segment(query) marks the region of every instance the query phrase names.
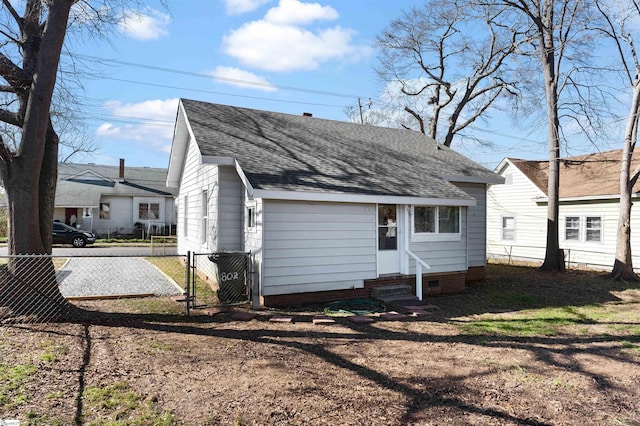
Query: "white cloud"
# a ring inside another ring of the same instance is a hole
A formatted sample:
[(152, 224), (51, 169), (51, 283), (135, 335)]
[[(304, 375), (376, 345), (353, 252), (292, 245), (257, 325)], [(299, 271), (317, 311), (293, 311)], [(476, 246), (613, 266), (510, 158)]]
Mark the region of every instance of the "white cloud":
[(370, 54), (371, 50), (368, 46), (357, 46), (352, 44), (353, 30), (337, 26), (313, 32), (299, 26), (279, 24), (263, 20), (248, 23), (226, 35), (223, 39), (223, 49), (225, 53), (235, 58), (245, 65), (257, 69), (283, 72), (288, 71), (317, 69), (322, 63), (330, 60), (348, 58), (352, 60)]
[(125, 11), (119, 23), (120, 30), (126, 35), (137, 40), (145, 41), (154, 40), (168, 35), (168, 26), (171, 21), (170, 16), (152, 9), (147, 9), (144, 14), (136, 11), (130, 10)]
[(218, 66), (215, 70), (209, 73), (211, 76), (216, 78), (226, 84), (245, 89), (255, 89), (269, 92), (273, 92), (277, 90), (274, 86), (269, 83), (265, 78), (257, 76), (257, 75), (247, 71), (232, 67)]
[(227, 14), (232, 15), (240, 14), (252, 11), (273, 0), (225, 0), (225, 5)]
[(120, 118), (135, 119), (145, 119), (157, 121), (175, 121), (176, 113), (179, 100), (175, 98), (163, 100), (150, 100), (138, 103), (123, 104), (119, 101), (107, 102), (102, 106), (108, 110), (110, 114)]
[(162, 100), (151, 100), (138, 103), (124, 104), (118, 101), (106, 103), (102, 106), (111, 115), (116, 117), (112, 122), (105, 122), (97, 128), (96, 133), (98, 137), (123, 140), (146, 146), (150, 151), (169, 152), (173, 133), (178, 104), (178, 98)]
[(286, 25), (293, 24), (302, 25), (310, 23), (316, 20), (334, 20), (338, 18), (338, 12), (330, 6), (323, 6), (318, 3), (302, 3), (297, 0), (281, 0), (278, 6), (270, 9), (265, 16), (264, 20), (274, 24), (282, 24)]

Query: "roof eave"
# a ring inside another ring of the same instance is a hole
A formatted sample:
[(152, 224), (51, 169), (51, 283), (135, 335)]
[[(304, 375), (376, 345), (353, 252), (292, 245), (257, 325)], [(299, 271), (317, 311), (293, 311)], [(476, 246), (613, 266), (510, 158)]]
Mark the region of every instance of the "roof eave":
[[(592, 201), (596, 201), (600, 200), (604, 201), (617, 200), (621, 199), (619, 194), (610, 194), (608, 195), (597, 195), (585, 196), (563, 197), (559, 198), (560, 203), (561, 202)], [(540, 203), (548, 202), (548, 197), (544, 196), (545, 197), (538, 197), (534, 198), (534, 201)], [(636, 193), (632, 193), (632, 197), (636, 197), (640, 194)]]
[(501, 176), (479, 176), (457, 175), (439, 175), (443, 179), (451, 182), (468, 183), (491, 184), (502, 184), (505, 182), (505, 178)]
[(430, 205), (465, 206), (476, 206), (476, 200), (472, 198), (456, 198), (452, 199), (425, 197), (382, 195), (356, 194), (319, 192), (309, 192), (266, 190), (254, 189), (253, 194), (254, 198), (281, 200), (304, 201), (337, 202), (360, 203), (399, 204)]
[(181, 178), (182, 170), (190, 138), (194, 138), (192, 130), (187, 120), (186, 112), (184, 111), (184, 107), (180, 99), (176, 117), (176, 121), (169, 159), (169, 165), (167, 170), (166, 187), (179, 188)]

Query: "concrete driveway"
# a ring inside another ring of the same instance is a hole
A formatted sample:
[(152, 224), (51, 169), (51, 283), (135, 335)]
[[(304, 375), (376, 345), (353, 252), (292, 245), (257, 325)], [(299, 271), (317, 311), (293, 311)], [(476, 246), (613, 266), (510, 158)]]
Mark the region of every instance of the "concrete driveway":
[(58, 272), (58, 281), (62, 295), (66, 297), (85, 297), (106, 296), (110, 297), (151, 294), (158, 296), (182, 295), (182, 289), (170, 278), (153, 265), (141, 257), (71, 257)]

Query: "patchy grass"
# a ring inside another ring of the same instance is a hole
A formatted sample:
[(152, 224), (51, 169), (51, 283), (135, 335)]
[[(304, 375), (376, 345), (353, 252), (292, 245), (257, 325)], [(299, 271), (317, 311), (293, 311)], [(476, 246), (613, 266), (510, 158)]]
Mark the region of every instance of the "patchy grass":
[(442, 298), (448, 302), (462, 302), (450, 309), (460, 311), (460, 317), (451, 319), (460, 327), (461, 332), (470, 335), (554, 336), (564, 334), (585, 335), (605, 329), (637, 336), (640, 329), (637, 314), (640, 297), (637, 283), (624, 283), (603, 279), (601, 274), (578, 271), (570, 271), (564, 274), (545, 274), (535, 268), (489, 265), (490, 279), (479, 288), (473, 289), (460, 299), (456, 296)]
[(144, 398), (135, 392), (125, 382), (117, 382), (109, 385), (87, 387), (82, 395), (85, 411), (90, 414), (83, 424), (92, 425), (107, 425), (111, 426), (122, 425), (142, 425), (167, 426), (175, 424), (173, 416), (170, 412), (158, 412), (155, 408), (155, 400)]
[(0, 408), (5, 409), (12, 409), (28, 401), (31, 397), (26, 385), (28, 381), (37, 371), (37, 366), (30, 364), (22, 364), (11, 366), (0, 364)]
[[(640, 392), (637, 382), (640, 375), (640, 285), (612, 282), (592, 273), (545, 274), (534, 268), (489, 265), (485, 282), (460, 294), (430, 297), (425, 301), (438, 307), (430, 315), (390, 321), (375, 316), (373, 324), (356, 324), (337, 316), (333, 325), (315, 325), (310, 319), (322, 313), (324, 303), (282, 310), (256, 310), (252, 321), (238, 321), (233, 314), (246, 308), (237, 306), (212, 315), (185, 316), (181, 306), (168, 297), (76, 302), (80, 307), (93, 310), (83, 321), (39, 325), (7, 324), (0, 332), (0, 396), (0, 418), (20, 418), (21, 424), (88, 425), (368, 424), (373, 426), (395, 424), (559, 424), (575, 426), (587, 424), (640, 424)], [(154, 259), (149, 260), (177, 281), (184, 279), (184, 267), (175, 259)], [(270, 322), (272, 316), (290, 313), (296, 320), (290, 323)], [(206, 282), (198, 278), (199, 293), (214, 295)]]
[[(173, 257), (150, 257), (145, 259), (155, 266), (176, 282), (184, 285), (186, 273), (186, 268), (177, 257)], [(219, 302), (216, 294), (212, 289), (210, 284), (204, 280), (198, 275), (195, 276), (196, 286), (196, 301), (200, 304), (214, 304)]]

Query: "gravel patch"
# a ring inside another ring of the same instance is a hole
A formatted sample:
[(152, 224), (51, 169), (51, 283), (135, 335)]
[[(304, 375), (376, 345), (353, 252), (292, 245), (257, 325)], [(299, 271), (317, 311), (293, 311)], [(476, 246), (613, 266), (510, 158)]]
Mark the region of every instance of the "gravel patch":
[(171, 279), (143, 258), (121, 257), (87, 257), (83, 258), (72, 258), (59, 270), (57, 275), (61, 293), (66, 297), (105, 296), (147, 294), (153, 294), (157, 296), (167, 296), (183, 294), (181, 288)]

